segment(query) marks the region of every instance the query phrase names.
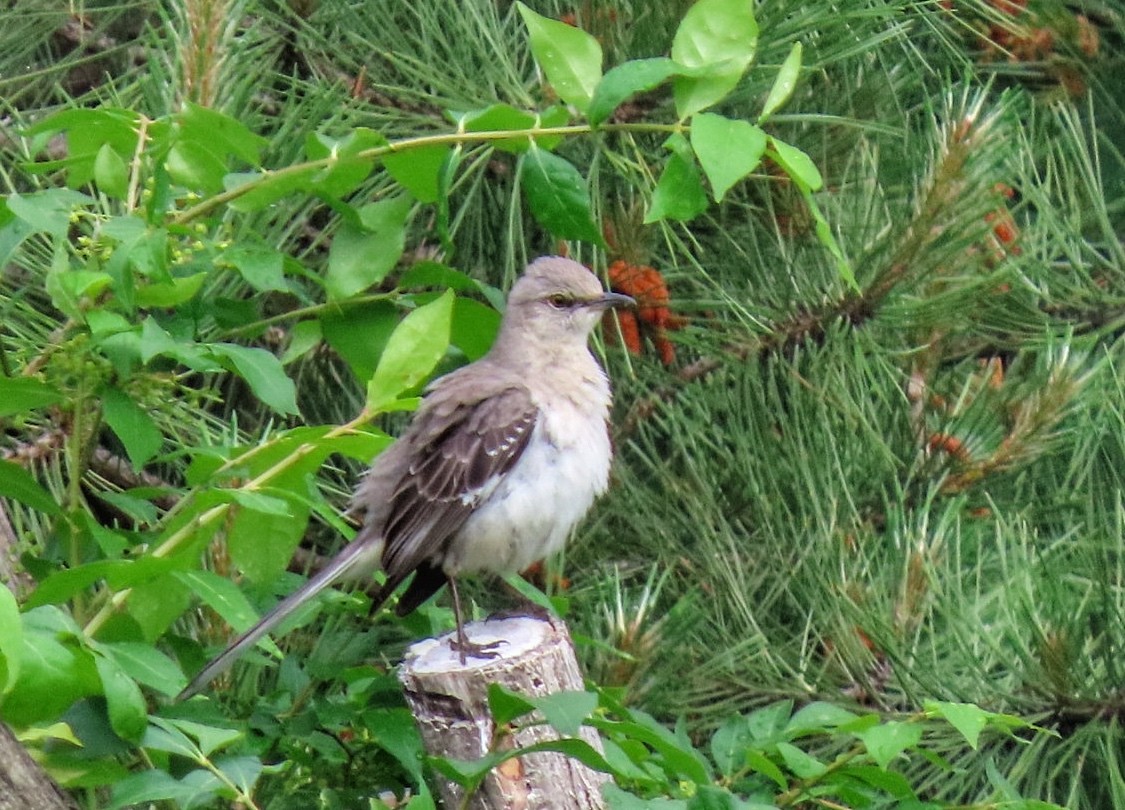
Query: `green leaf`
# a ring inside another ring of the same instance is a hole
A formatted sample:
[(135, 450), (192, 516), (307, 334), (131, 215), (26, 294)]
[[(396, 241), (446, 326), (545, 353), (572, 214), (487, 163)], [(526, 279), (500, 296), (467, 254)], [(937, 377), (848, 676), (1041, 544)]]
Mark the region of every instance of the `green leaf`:
[(922, 729), (919, 724), (896, 721), (889, 721), (861, 732), (857, 732), (856, 736), (863, 742), (869, 753), (879, 767), (885, 770), (890, 761), (908, 749), (917, 745), (922, 736)]
[(108, 387), (102, 391), (103, 416), (106, 423), (123, 444), (134, 468), (138, 470), (160, 450), (163, 440), (161, 432), (147, 411), (136, 404), (128, 395), (116, 388)]
[(223, 489), (215, 492), (225, 497), (229, 496), (231, 502), (236, 503), (244, 508), (255, 512), (261, 515), (271, 515), (292, 519), (293, 516), (288, 499), (267, 495), (261, 492), (244, 489)]
[(137, 286), (135, 290), (135, 303), (142, 307), (163, 309), (176, 307), (194, 298), (202, 288), (209, 275), (206, 271), (187, 276), (173, 278), (169, 281)]
[(769, 141), (769, 156), (794, 180), (802, 184), (813, 192), (819, 190), (823, 184), (823, 178), (810, 157), (804, 151), (770, 136)]
[(286, 365), (300, 358), (318, 345), (322, 339), (322, 330), (320, 321), (314, 320), (304, 320), (296, 323), (291, 329), (289, 335), (289, 341), (281, 358), (282, 365)]
[(94, 179), (99, 189), (108, 196), (124, 200), (128, 192), (128, 168), (126, 163), (110, 144), (106, 143), (101, 146), (94, 161)]
[(8, 210), (17, 217), (38, 231), (42, 231), (61, 239), (66, 238), (70, 225), (70, 216), (73, 209), (91, 204), (95, 201), (87, 195), (65, 188), (54, 188), (40, 192), (24, 195), (13, 192), (5, 200)]
[(159, 718), (153, 717), (153, 722), (170, 732), (174, 732), (191, 738), (198, 746), (198, 751), (204, 756), (210, 756), (216, 751), (227, 748), (245, 737), (244, 731), (234, 728), (218, 727), (180, 718)]
[(121, 670), (134, 680), (169, 696), (175, 696), (187, 682), (178, 665), (162, 652), (151, 645), (138, 642), (119, 641), (98, 644), (99, 649), (114, 660)]
[(489, 683), (487, 691), (487, 697), (491, 715), (497, 726), (506, 726), (513, 721), (530, 713), (535, 710), (535, 706), (528, 697), (509, 690), (496, 683)]
[(540, 697), (531, 698), (531, 702), (541, 712), (548, 723), (563, 735), (576, 736), (587, 719), (593, 714), (598, 704), (598, 695), (592, 692), (572, 690), (559, 692)]
[(753, 739), (744, 716), (736, 714), (727, 718), (712, 736), (710, 743), (712, 758), (722, 774), (729, 776), (741, 768), (745, 762), (746, 755)]
[(405, 222), (413, 204), (408, 197), (400, 196), (364, 206), (358, 210), (359, 223), (345, 220), (334, 236), (330, 249), (325, 285), (330, 299), (337, 300), (348, 298), (380, 282), (395, 265), (403, 253), (405, 242)]
[[(467, 132), (485, 132), (508, 131), (516, 132), (535, 129), (540, 122), (537, 114), (518, 109), (506, 104), (496, 104), (484, 109), (467, 113), (461, 118), (460, 125)], [(517, 136), (488, 142), (495, 148), (510, 153), (524, 153), (532, 146), (531, 136)]]
[(749, 715), (746, 720), (748, 730), (754, 740), (760, 742), (771, 742), (779, 737), (790, 718), (793, 706), (792, 700), (784, 700), (756, 710)]
[(761, 751), (750, 749), (745, 752), (745, 764), (749, 769), (766, 777), (774, 782), (780, 789), (785, 790), (789, 785), (788, 781), (780, 768)]
[(32, 508), (49, 515), (58, 515), (61, 511), (53, 496), (45, 489), (25, 470), (13, 462), (0, 459), (0, 495), (16, 500)]
[(586, 180), (574, 166), (564, 159), (534, 146), (522, 160), (522, 182), (531, 213), (543, 228), (558, 238), (582, 240), (598, 245), (603, 244), (602, 236), (592, 214)]
[(667, 144), (673, 151), (659, 179), (643, 221), (648, 224), (667, 219), (684, 221), (689, 220), (706, 210), (708, 203), (699, 172), (686, 139), (677, 134), (669, 138)]
[(663, 57), (632, 60), (615, 67), (606, 73), (596, 88), (587, 113), (587, 117), (591, 125), (596, 127), (609, 118), (620, 105), (637, 94), (655, 88), (679, 72), (680, 68), (670, 59)]
[(232, 154), (248, 164), (256, 165), (260, 164), (260, 152), (270, 143), (266, 138), (256, 135), (237, 119), (208, 107), (201, 106), (189, 101), (177, 116), (181, 139), (208, 145), (209, 150), (221, 155)]
[(452, 290), (447, 290), (442, 296), (408, 314), (391, 335), (367, 388), (367, 409), (373, 412), (379, 411), (421, 383), (431, 372), (444, 355), (449, 345), (454, 296)]
[(222, 259), (235, 267), (244, 280), (259, 292), (280, 291), (288, 290), (284, 275), (284, 257), (282, 253), (268, 246), (242, 243), (231, 246), (222, 255)]
[(758, 124), (762, 123), (788, 100), (792, 94), (799, 76), (802, 58), (802, 46), (801, 42), (796, 42), (792, 47), (778, 74), (763, 106), (763, 110), (758, 119)]
[(933, 702), (926, 705), (927, 711), (945, 719), (964, 736), (971, 748), (975, 750), (978, 748), (980, 732), (988, 725), (990, 713), (973, 704), (948, 702)]
[(110, 803), (107, 810), (119, 810), (126, 807), (149, 806), (153, 803), (171, 801), (180, 804), (205, 798), (207, 794), (202, 794), (196, 786), (181, 782), (163, 770), (150, 770), (131, 774), (113, 784)]
[(365, 382), (371, 379), (381, 353), (400, 320), (400, 311), (388, 301), (377, 300), (342, 308), (337, 311), (324, 311), (319, 318), (324, 339), (344, 360), (352, 370), (358, 381)]
[(23, 644), (18, 656), (20, 663), (19, 675), (4, 698), (3, 707), (4, 720), (16, 727), (56, 721), (77, 699), (102, 692), (100, 682), (91, 654), (79, 642), (73, 621), (54, 605), (34, 609), (23, 614)]
[(23, 632), (19, 608), (14, 596), (5, 583), (0, 585), (0, 699), (19, 676), (22, 656)]
[(238, 632), (246, 630), (256, 622), (259, 617), (241, 590), (229, 579), (208, 571), (178, 571), (173, 575), (186, 585), (205, 604), (212, 609)]
[(232, 561), (245, 575), (251, 583), (267, 583), (275, 580), (284, 573), (305, 532), (309, 519), (310, 511), (307, 505), (271, 497), (285, 509), (285, 513), (267, 512), (261, 509), (244, 511), (237, 515), (227, 533), (227, 546)]
[(501, 315), (494, 308), (469, 298), (458, 297), (455, 302), (451, 326), (451, 343), (463, 352), (470, 361), (474, 361), (485, 355), (491, 347), (500, 325)]
[(419, 201), (425, 203), (436, 203), (440, 195), (440, 178), (442, 169), (451, 150), (447, 145), (430, 145), (389, 153), (382, 158), (382, 162), (390, 176)]
[(729, 119), (719, 115), (708, 113), (700, 113), (692, 117), (691, 144), (712, 187), (712, 193), (716, 202), (720, 202), (730, 188), (757, 167), (766, 148), (767, 136), (763, 130), (745, 121)]
[(239, 212), (250, 212), (260, 210), (295, 192), (308, 190), (313, 184), (318, 171), (316, 167), (298, 165), (290, 168), (274, 171), (270, 171), (226, 174), (223, 179), (224, 190), (243, 189), (228, 202), (228, 207)]
[(0, 375), (0, 417), (10, 416), (15, 414), (28, 412), (55, 404), (62, 400), (62, 394), (51, 386), (37, 379), (29, 377), (8, 377)]
[(174, 182), (192, 190), (212, 194), (223, 190), (227, 167), (223, 159), (202, 142), (180, 141), (172, 146), (165, 160), (165, 168)]
[(780, 742), (775, 745), (788, 769), (798, 777), (805, 780), (819, 778), (828, 770), (826, 765), (804, 751), (787, 742)]
[(671, 52), (672, 59), (682, 67), (706, 69), (675, 77), (674, 96), (678, 115), (682, 120), (720, 101), (735, 87), (754, 58), (758, 35), (758, 27), (753, 14), (753, 4), (744, 0), (699, 0), (688, 10), (675, 34)]
[(95, 655), (95, 663), (107, 703), (110, 724), (116, 734), (126, 740), (138, 743), (147, 727), (147, 711), (144, 698), (138, 686), (111, 656)]
[(94, 584), (103, 581), (114, 590), (130, 587), (148, 581), (172, 569), (175, 563), (168, 559), (147, 555), (131, 559), (97, 560), (56, 571), (44, 579), (26, 601), (28, 606), (37, 606), (49, 604), (60, 604)]
[(263, 349), (232, 344), (221, 343), (209, 345), (210, 351), (223, 365), (243, 378), (257, 397), (265, 404), (282, 414), (298, 414), (295, 396), (295, 385), (285, 372), (280, 360), (270, 352)]
[(578, 28), (540, 15), (518, 1), (517, 7), (529, 32), (531, 49), (547, 80), (562, 99), (584, 113), (588, 108), (595, 89), (601, 79), (602, 49), (596, 38)]
[(816, 701), (805, 706), (793, 714), (785, 728), (787, 734), (797, 735), (806, 732), (817, 732), (827, 729), (833, 729), (839, 726), (856, 720), (856, 714), (844, 708), (822, 701)]
[(707, 784), (697, 786), (695, 792), (688, 801), (686, 810), (741, 810), (741, 803), (727, 789)]

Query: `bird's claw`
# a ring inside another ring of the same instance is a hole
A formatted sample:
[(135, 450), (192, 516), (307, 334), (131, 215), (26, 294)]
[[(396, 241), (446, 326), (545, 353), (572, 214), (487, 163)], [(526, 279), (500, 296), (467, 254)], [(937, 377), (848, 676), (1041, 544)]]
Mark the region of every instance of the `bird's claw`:
[(499, 640), (482, 644), (471, 642), (464, 638), (452, 638), (449, 643), (451, 649), (459, 654), (460, 662), (462, 666), (466, 665), (468, 657), (487, 660), (495, 659), (501, 654), (497, 651), (500, 646), (507, 644), (507, 640)]

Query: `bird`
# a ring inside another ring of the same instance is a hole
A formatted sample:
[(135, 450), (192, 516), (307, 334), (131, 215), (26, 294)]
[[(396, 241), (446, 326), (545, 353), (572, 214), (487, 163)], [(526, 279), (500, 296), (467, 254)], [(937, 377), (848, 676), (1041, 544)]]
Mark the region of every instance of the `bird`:
[(373, 597), (372, 614), (409, 578), (395, 609), (399, 616), (413, 611), (449, 583), (457, 628), (452, 644), (464, 666), (467, 656), (492, 657), (491, 645), (474, 645), (466, 638), (457, 581), (462, 574), (519, 572), (561, 550), (572, 530), (608, 486), (612, 449), (609, 433), (610, 387), (607, 375), (589, 348), (589, 336), (608, 309), (636, 306), (631, 297), (606, 290), (593, 272), (571, 259), (549, 255), (532, 261), (512, 286), (495, 341), (485, 356), (431, 382), (403, 435), (377, 456), (355, 490), (351, 509), (363, 517), (357, 536), (318, 572), (278, 604), (199, 671), (176, 699), (185, 700), (197, 694), (282, 621), (334, 583), (366, 576), (381, 568), (387, 579)]

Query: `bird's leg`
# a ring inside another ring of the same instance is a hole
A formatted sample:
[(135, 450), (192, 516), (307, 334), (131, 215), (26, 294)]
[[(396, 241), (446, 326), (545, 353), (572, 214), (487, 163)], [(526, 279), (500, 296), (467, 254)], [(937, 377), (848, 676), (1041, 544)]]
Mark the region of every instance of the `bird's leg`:
[(492, 659), (498, 656), (496, 649), (506, 641), (501, 640), (485, 644), (477, 644), (469, 642), (465, 633), (461, 603), (455, 577), (449, 576), (448, 582), (452, 596), (456, 627), (456, 639), (450, 642), (450, 647), (458, 652), (461, 665), (465, 666), (467, 662), (467, 656), (484, 659)]

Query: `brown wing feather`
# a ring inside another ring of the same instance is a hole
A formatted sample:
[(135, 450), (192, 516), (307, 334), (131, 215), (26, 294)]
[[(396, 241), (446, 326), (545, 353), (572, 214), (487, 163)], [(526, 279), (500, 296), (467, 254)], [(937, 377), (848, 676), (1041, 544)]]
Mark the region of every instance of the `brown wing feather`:
[(435, 407), (417, 427), (409, 465), (392, 494), (388, 517), (383, 533), (384, 540), (383, 567), (389, 576), (404, 576), (443, 549), (485, 497), (498, 478), (510, 469), (527, 446), (537, 420), (537, 410), (525, 388), (509, 387), (492, 396), (446, 408)]

